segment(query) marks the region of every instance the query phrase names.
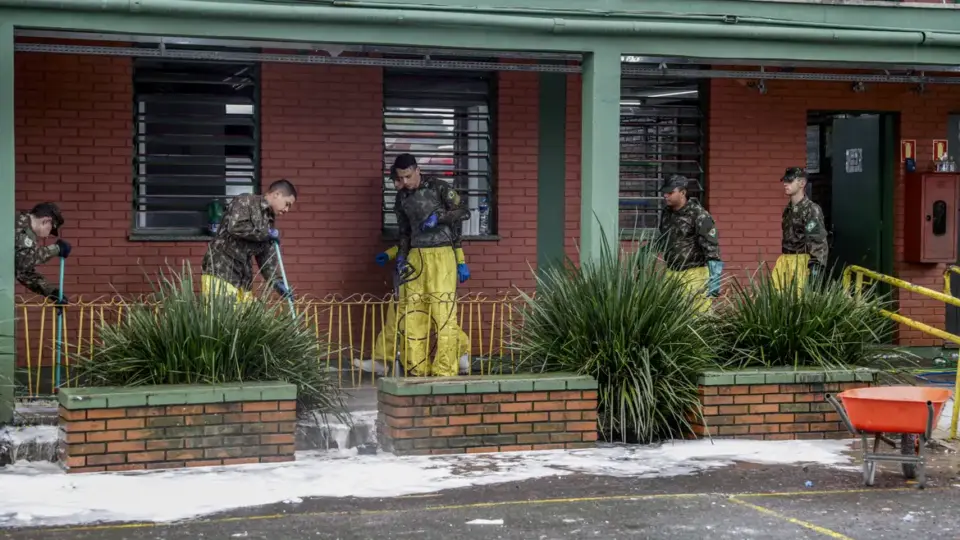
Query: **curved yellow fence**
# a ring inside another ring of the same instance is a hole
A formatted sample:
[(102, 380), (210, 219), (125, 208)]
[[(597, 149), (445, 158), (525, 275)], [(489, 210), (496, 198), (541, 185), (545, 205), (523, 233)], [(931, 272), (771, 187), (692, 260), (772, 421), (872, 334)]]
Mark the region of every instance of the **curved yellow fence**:
[[(326, 350), (321, 352), (321, 368), (335, 372), (341, 386), (355, 388), (374, 384), (378, 376), (398, 376), (402, 374), (392, 359), (397, 357), (397, 317), (391, 311), (397, 308), (391, 297), (382, 298), (371, 295), (355, 295), (347, 297), (330, 296), (322, 299), (300, 298), (294, 307), (306, 320)], [(461, 374), (487, 373), (496, 366), (513, 365), (519, 360), (508, 346), (512, 338), (516, 309), (523, 302), (518, 295), (489, 296), (481, 294), (468, 294), (457, 299), (458, 321), (469, 345), (461, 347), (469, 351), (461, 360)], [(17, 327), (18, 393), (23, 397), (34, 398), (50, 395), (55, 385), (53, 365), (56, 347), (56, 308), (40, 297), (17, 300)], [(71, 381), (70, 368), (81, 358), (95, 358), (99, 344), (100, 329), (105, 325), (117, 323), (131, 304), (147, 304), (145, 300), (117, 297), (87, 301), (81, 298), (64, 308), (64, 334), (61, 361), (62, 381)]]

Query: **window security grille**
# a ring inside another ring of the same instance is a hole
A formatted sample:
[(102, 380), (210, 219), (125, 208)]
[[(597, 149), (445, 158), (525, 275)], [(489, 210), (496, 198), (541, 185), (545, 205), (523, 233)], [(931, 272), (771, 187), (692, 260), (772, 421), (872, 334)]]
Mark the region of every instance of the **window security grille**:
[(466, 200), (471, 212), (471, 218), (461, 224), (463, 237), (495, 234), (494, 213), (493, 141), (493, 87), (495, 75), (487, 73), (447, 73), (430, 71), (422, 72), (387, 69), (384, 76), (383, 133), (383, 189), (382, 228), (390, 235), (398, 232), (394, 206), (396, 191), (389, 175), (390, 168), (398, 154), (409, 153), (414, 155), (423, 174), (435, 176), (451, 183)]
[(689, 195), (704, 202), (705, 176), (704, 172), (705, 110), (700, 81), (692, 79), (670, 80), (625, 76), (622, 81), (620, 133), (620, 178), (619, 223), (622, 236), (634, 237), (645, 236), (658, 228), (663, 199), (660, 189), (663, 183), (673, 174), (683, 175), (691, 179)]
[(139, 233), (185, 235), (202, 234), (207, 224), (207, 206), (215, 200), (227, 203), (233, 196), (260, 191), (259, 154), (258, 68), (257, 64), (172, 61), (137, 59), (134, 66), (135, 146), (134, 202), (135, 211), (134, 230)]

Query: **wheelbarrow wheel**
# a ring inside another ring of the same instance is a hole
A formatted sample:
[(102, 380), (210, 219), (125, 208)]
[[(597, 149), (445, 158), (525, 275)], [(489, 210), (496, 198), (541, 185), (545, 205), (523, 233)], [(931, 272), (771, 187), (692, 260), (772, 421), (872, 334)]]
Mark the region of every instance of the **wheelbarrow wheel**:
[[(916, 434), (901, 434), (900, 451), (901, 455), (909, 455), (914, 456), (919, 455), (919, 436)], [(904, 477), (909, 480), (915, 479), (917, 474), (917, 465), (914, 463), (901, 463), (902, 471)]]

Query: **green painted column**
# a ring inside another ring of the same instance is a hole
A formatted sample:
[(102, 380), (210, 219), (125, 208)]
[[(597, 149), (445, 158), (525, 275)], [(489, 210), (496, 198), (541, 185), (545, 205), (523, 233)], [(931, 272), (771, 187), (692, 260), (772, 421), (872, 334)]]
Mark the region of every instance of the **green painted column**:
[(621, 61), (621, 52), (611, 47), (605, 47), (585, 54), (583, 64), (581, 216), (581, 259), (598, 258), (602, 252), (604, 242), (613, 249), (617, 247), (619, 234), (618, 225), (620, 133)]
[(539, 130), (537, 240), (537, 265), (538, 269), (563, 261), (564, 255), (565, 220), (565, 164), (567, 89), (567, 75), (563, 73), (542, 72), (539, 78)]
[(15, 206), (14, 72), (14, 44), (13, 25), (0, 23), (0, 91), (0, 228), (6, 226), (7, 232), (0, 235), (0, 302), (0, 424), (13, 421), (14, 403), (15, 342), (14, 333), (15, 308), (14, 303), (14, 237), (13, 230)]

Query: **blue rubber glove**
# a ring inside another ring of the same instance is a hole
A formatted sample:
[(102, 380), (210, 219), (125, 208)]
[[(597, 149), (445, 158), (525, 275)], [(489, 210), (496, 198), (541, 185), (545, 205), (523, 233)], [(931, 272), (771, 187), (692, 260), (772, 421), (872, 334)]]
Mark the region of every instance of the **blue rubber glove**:
[(707, 262), (709, 274), (707, 289), (707, 296), (712, 297), (718, 297), (720, 293), (721, 278), (723, 267), (722, 261), (711, 260)]
[(282, 298), (287, 299), (293, 299), (293, 295), (291, 291), (280, 281), (276, 281), (274, 284), (274, 289)]
[(280, 242), (280, 234), (278, 230), (273, 228), (271, 228), (268, 233), (271, 241), (278, 243)]
[(389, 256), (385, 251), (380, 253), (375, 256), (375, 261), (377, 265), (383, 267), (389, 260)]
[(437, 226), (438, 222), (438, 218), (436, 214), (431, 214), (421, 225), (421, 231), (426, 231), (424, 230), (430, 229)]
[(463, 283), (470, 278), (470, 272), (467, 265), (465, 263), (457, 264), (457, 274), (459, 283)]

